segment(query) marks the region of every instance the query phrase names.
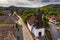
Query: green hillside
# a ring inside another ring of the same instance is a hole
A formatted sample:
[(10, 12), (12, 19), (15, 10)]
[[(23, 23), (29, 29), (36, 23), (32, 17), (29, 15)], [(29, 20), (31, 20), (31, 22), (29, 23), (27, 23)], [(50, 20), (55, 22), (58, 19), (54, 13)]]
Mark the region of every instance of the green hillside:
[(46, 15), (51, 14), (56, 15), (60, 17), (60, 4), (50, 4), (52, 5), (48, 5), (40, 8), (42, 9), (40, 10), (43, 10)]

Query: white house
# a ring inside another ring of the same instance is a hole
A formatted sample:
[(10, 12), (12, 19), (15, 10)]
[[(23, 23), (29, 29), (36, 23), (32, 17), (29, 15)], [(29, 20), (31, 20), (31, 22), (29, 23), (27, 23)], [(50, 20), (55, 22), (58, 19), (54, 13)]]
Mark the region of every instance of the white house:
[(27, 25), (29, 29), (34, 35), (35, 37), (44, 36), (45, 32), (45, 28), (43, 27), (42, 18), (42, 14), (40, 13), (42, 13), (39, 9), (38, 12), (36, 15), (30, 17), (27, 21)]

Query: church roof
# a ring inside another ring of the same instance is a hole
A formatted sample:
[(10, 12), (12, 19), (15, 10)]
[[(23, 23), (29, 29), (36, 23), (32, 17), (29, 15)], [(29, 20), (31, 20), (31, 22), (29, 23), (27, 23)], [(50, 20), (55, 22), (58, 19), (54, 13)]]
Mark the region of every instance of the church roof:
[(31, 16), (27, 21), (31, 26), (33, 24), (35, 20), (35, 16)]
[(34, 24), (34, 27), (37, 28), (45, 28), (43, 26), (42, 15), (43, 12), (39, 10), (38, 10), (37, 14), (33, 16), (30, 17), (27, 22), (31, 25)]

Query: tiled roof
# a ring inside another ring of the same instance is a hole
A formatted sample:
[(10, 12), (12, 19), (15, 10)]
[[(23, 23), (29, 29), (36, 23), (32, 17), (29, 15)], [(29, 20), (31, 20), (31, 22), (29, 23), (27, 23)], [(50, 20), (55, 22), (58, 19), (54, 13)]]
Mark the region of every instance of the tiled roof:
[(16, 26), (15, 21), (10, 17), (12, 16), (4, 15), (2, 16), (0, 16), (0, 23), (3, 23), (1, 24), (0, 25), (0, 40), (17, 40), (16, 36), (17, 36), (15, 31), (16, 31), (13, 27), (15, 24)]
[(14, 18), (13, 19), (9, 16), (0, 16), (0, 23), (2, 23), (6, 24), (4, 23), (9, 24), (14, 24), (16, 22), (13, 20)]
[(8, 24), (14, 24), (15, 22), (10, 18), (12, 17), (8, 17), (3, 21), (6, 22)]
[[(39, 21), (37, 26), (36, 24), (36, 20), (37, 21), (35, 17), (36, 16), (31, 16), (28, 20), (27, 22), (31, 25), (34, 23), (33, 27), (34, 26), (36, 28), (44, 28), (43, 23), (40, 19), (40, 23)], [(40, 25), (39, 26), (39, 24), (40, 24)]]
[(0, 16), (0, 22), (5, 20), (7, 17), (8, 16)]
[(31, 16), (28, 20), (27, 22), (31, 25), (33, 24), (35, 20), (35, 16)]
[(0, 40), (17, 40), (14, 34), (14, 32), (13, 28), (6, 26), (1, 26), (0, 29)]
[(15, 13), (14, 16), (10, 16), (15, 20), (18, 20), (19, 19)]
[(4, 9), (3, 14), (8, 15), (12, 13), (10, 10), (5, 10)]

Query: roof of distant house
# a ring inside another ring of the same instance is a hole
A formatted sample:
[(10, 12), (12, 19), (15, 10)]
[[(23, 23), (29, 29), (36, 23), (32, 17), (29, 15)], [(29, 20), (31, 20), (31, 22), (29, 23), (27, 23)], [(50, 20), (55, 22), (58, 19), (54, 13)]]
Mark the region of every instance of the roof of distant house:
[(0, 40), (17, 40), (17, 38), (15, 36), (14, 31), (16, 31), (12, 29), (14, 28), (7, 26), (0, 26)]
[(12, 14), (11, 10), (5, 10), (4, 9), (3, 14), (7, 15)]
[(0, 16), (0, 23), (2, 23), (6, 24), (4, 23), (9, 24), (14, 24), (15, 23), (11, 17), (9, 16)]
[(58, 19), (60, 17), (53, 15), (48, 15), (47, 17), (49, 18)]
[(15, 22), (16, 21), (12, 21), (14, 20), (10, 18), (12, 17), (8, 17), (3, 21), (6, 22), (8, 24), (14, 24)]
[[(15, 21), (12, 19), (15, 17), (11, 18), (11, 16), (5, 15), (2, 16), (0, 16), (0, 40), (17, 40), (16, 36), (17, 36), (15, 31), (17, 31), (12, 27), (15, 25)], [(13, 26), (13, 24), (14, 24), (14, 25)]]
[(7, 17), (8, 16), (3, 15), (5, 16), (0, 16), (0, 22), (4, 21)]

